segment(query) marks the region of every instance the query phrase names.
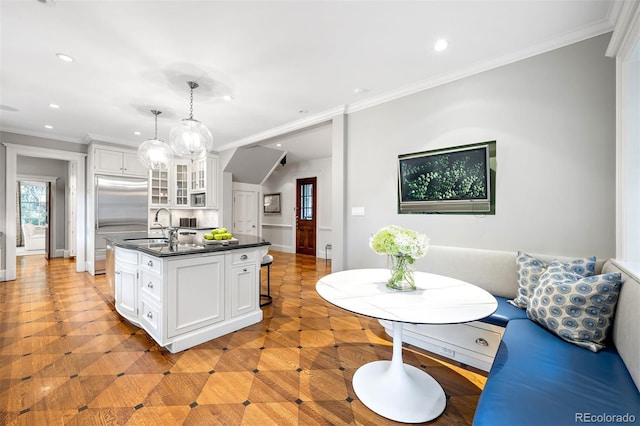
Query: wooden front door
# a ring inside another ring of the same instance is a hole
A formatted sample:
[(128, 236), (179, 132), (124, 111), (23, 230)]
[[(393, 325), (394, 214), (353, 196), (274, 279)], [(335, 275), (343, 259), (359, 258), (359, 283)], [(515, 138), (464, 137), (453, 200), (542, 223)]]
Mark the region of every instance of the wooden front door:
[(316, 256), (316, 185), (317, 177), (297, 179), (296, 202), (296, 253)]

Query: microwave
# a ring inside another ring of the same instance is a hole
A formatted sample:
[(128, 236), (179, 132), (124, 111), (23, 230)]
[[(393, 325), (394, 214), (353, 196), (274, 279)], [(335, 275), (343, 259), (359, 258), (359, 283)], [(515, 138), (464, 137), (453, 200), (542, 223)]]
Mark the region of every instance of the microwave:
[(204, 193), (198, 193), (196, 194), (191, 194), (191, 203), (190, 203), (192, 207), (205, 207), (206, 203), (206, 194)]

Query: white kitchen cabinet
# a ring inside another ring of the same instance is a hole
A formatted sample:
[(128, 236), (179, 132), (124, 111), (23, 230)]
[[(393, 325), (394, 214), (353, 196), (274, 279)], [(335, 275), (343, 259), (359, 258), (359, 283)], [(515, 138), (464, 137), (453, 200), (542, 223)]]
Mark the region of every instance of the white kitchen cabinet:
[(231, 309), (230, 314), (233, 317), (244, 314), (256, 309), (258, 302), (258, 295), (255, 291), (255, 284), (257, 280), (256, 273), (257, 269), (255, 259), (256, 251), (239, 252), (239, 251), (230, 255), (232, 264), (230, 270), (231, 270), (229, 286), (230, 300), (230, 305)]
[(133, 151), (127, 151), (109, 148), (95, 147), (94, 171), (99, 173), (120, 174), (136, 176), (147, 176), (147, 170), (145, 166), (140, 163), (137, 157), (137, 153)]
[[(177, 159), (172, 161), (168, 171), (150, 171), (150, 186), (149, 203), (150, 207), (199, 208), (218, 208), (218, 156), (210, 155), (205, 159), (193, 162)], [(195, 205), (191, 194), (199, 194), (198, 200), (206, 199), (203, 204)]]
[(138, 270), (138, 256), (136, 251), (128, 250), (120, 248), (116, 250), (114, 273), (115, 299), (115, 306), (117, 311), (125, 318), (135, 321), (138, 315), (138, 282), (137, 278)]
[(261, 247), (234, 249), (218, 252), (161, 257), (116, 246), (116, 310), (131, 322), (141, 327), (160, 345), (175, 353), (258, 322), (262, 319), (262, 312), (259, 306), (259, 283), (257, 273), (265, 249)]
[(218, 157), (210, 155), (206, 160), (206, 188), (205, 186), (206, 194), (206, 206), (209, 208), (218, 208), (218, 187), (221, 181), (219, 176), (218, 163)]
[(170, 338), (208, 326), (212, 325), (225, 319), (224, 298), (225, 279), (224, 274), (224, 255), (211, 255), (204, 257), (195, 257), (180, 259), (173, 259), (168, 261), (167, 298), (166, 302), (167, 310), (167, 337)]

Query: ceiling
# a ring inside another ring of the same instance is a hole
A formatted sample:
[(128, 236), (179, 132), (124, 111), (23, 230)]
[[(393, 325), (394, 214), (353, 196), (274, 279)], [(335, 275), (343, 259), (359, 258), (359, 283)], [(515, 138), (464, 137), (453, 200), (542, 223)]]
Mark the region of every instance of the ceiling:
[[(194, 115), (212, 131), (217, 151), (257, 143), (272, 147), (281, 142), (289, 159), (330, 156), (330, 143), (319, 145), (331, 134), (327, 126), (316, 126), (309, 131), (286, 136), (280, 141), (273, 139), (309, 124), (316, 125), (336, 113), (353, 111), (610, 31), (618, 4), (612, 0), (464, 1), (221, 1), (109, 1), (33, 0), (0, 0), (0, 130), (81, 143), (96, 139), (136, 147), (155, 133), (152, 109), (162, 110), (158, 123), (158, 137), (168, 141), (170, 129), (189, 114), (189, 91), (185, 81), (196, 80), (201, 86), (194, 91)], [(432, 46), (441, 37), (449, 42), (448, 50), (436, 52)], [(71, 63), (60, 61), (55, 53), (64, 53), (76, 59)]]

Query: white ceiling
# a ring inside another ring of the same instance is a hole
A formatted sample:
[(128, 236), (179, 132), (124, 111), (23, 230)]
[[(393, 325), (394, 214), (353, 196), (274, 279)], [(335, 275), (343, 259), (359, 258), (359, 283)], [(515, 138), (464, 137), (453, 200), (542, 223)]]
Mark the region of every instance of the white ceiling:
[[(194, 91), (194, 115), (212, 131), (217, 151), (269, 139), (264, 145), (275, 147), (273, 137), (308, 123), (318, 123), (335, 112), (355, 110), (610, 31), (617, 4), (613, 0), (463, 1), (212, 1), (140, 1), (58, 0), (51, 7), (34, 0), (0, 0), (0, 130), (81, 143), (94, 139), (134, 146), (154, 135), (152, 108), (161, 110), (158, 126), (159, 138), (168, 140), (170, 128), (188, 116), (189, 92), (185, 81), (194, 80), (202, 86)], [(288, 159), (326, 156), (331, 148), (316, 146), (328, 129), (320, 127), (286, 138)], [(438, 38), (447, 38), (450, 48), (439, 53), (432, 48)], [(59, 51), (75, 58), (73, 63), (62, 62), (55, 56)], [(233, 101), (223, 101), (222, 95), (233, 95)], [(54, 110), (48, 104), (59, 104), (62, 108)]]

